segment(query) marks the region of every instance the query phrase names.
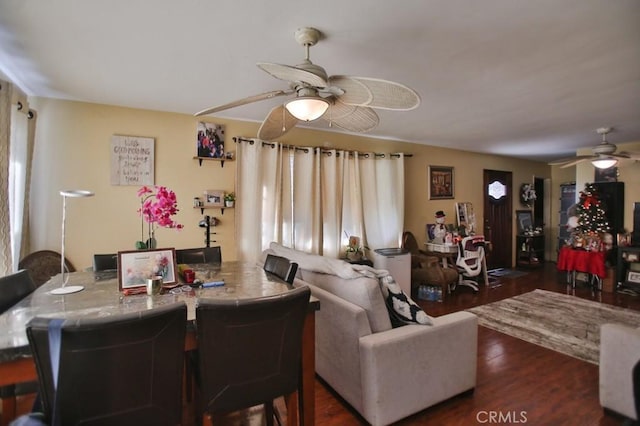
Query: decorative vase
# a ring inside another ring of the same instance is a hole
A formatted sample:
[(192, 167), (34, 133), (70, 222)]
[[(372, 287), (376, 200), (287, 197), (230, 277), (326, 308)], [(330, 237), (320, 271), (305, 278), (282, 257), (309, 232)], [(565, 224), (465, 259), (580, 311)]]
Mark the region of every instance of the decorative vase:
[(232, 201), (226, 200), (225, 202), (225, 206), (228, 207), (234, 207), (234, 201)]

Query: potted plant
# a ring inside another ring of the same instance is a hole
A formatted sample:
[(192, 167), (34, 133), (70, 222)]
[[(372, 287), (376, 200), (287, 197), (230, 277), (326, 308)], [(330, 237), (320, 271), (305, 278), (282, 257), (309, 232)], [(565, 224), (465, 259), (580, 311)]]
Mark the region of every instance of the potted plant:
[(224, 197), (225, 205), (227, 207), (233, 207), (235, 202), (235, 196), (234, 192), (230, 192), (232, 193), (226, 193)]

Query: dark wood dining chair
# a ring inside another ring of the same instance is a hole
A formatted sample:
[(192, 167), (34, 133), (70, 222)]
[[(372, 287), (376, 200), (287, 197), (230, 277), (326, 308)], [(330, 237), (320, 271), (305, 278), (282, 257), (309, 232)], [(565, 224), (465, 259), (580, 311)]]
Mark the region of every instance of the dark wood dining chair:
[[(272, 426), (274, 417), (273, 400), (281, 396), (291, 397), (299, 388), (303, 326), (310, 299), (310, 290), (307, 286), (294, 289), (281, 295), (263, 298), (231, 300), (217, 299), (201, 299), (196, 308), (196, 324), (198, 347), (200, 396), (202, 421), (203, 425), (211, 424), (212, 416), (264, 404), (267, 425)], [(296, 403), (291, 411), (288, 415), (295, 415)]]
[(93, 259), (93, 271), (117, 270), (117, 263), (118, 255), (114, 253), (110, 254), (94, 254)]
[(298, 268), (298, 264), (284, 257), (268, 254), (265, 260), (264, 266), (264, 270), (277, 276), (285, 281), (290, 284), (293, 284)]
[[(27, 324), (27, 334), (39, 377), (40, 391), (45, 417), (50, 423), (55, 415), (58, 425), (177, 425), (182, 423), (182, 392), (185, 338), (187, 323), (187, 309), (185, 303), (177, 303), (139, 312), (96, 318), (78, 318), (59, 320), (37, 316)], [(50, 350), (54, 347), (48, 333), (56, 321), (61, 321), (59, 340), (59, 360), (56, 386)]]
[[(39, 287), (51, 278), (61, 272), (61, 254), (51, 250), (42, 250), (31, 253), (19, 261), (19, 269), (25, 269), (29, 270), (31, 276), (37, 287)], [(75, 272), (75, 268), (68, 259), (65, 259), (65, 267), (68, 272)]]
[[(34, 291), (37, 287), (27, 270), (21, 270), (15, 273), (0, 277), (0, 314), (4, 312)], [(1, 386), (0, 389), (0, 399), (2, 402), (2, 406), (1, 425), (8, 424), (8, 420), (13, 419), (18, 413), (18, 397), (23, 397), (27, 395), (33, 395), (34, 397), (38, 387), (37, 382), (27, 382)]]
[(213, 247), (181, 249), (176, 249), (176, 264), (197, 264), (208, 263), (212, 264), (215, 263), (220, 264), (222, 260), (221, 251), (221, 246), (215, 246)]

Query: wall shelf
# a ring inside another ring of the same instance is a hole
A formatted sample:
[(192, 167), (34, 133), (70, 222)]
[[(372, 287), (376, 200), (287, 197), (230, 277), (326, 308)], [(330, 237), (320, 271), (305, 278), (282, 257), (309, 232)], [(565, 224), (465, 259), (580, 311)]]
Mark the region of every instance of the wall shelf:
[(234, 161), (233, 159), (225, 158), (202, 157), (194, 156), (193, 159), (197, 159), (199, 161), (199, 165), (202, 166), (203, 159), (205, 161), (215, 161), (220, 162), (222, 168), (223, 166), (224, 168), (224, 162), (227, 161)]
[(226, 206), (197, 206), (199, 207), (194, 206), (193, 208), (195, 209), (199, 209), (201, 210), (201, 214), (204, 214), (204, 210), (207, 209), (220, 209), (222, 215), (224, 214), (224, 210), (227, 209), (233, 209), (234, 207), (235, 206), (230, 207)]

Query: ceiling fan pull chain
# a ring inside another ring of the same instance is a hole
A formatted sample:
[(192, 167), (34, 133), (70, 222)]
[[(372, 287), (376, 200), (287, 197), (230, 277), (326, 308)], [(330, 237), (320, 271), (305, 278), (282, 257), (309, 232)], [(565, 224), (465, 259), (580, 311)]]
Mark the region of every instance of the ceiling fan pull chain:
[(286, 111), (285, 104), (283, 104), (282, 113), (282, 124), (283, 122), (282, 131), (283, 133), (286, 132), (286, 115), (285, 117)]

